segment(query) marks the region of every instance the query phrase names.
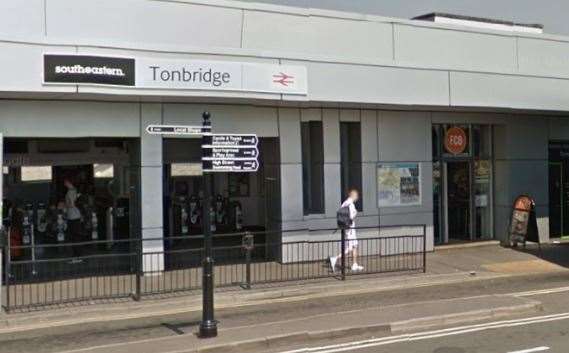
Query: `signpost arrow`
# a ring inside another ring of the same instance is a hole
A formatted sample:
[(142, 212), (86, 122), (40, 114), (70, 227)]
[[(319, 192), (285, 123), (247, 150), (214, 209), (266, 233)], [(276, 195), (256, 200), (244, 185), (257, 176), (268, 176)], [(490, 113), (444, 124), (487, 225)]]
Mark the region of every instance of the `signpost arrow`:
[(207, 131), (201, 126), (192, 126), (170, 125), (148, 125), (146, 128), (146, 132), (150, 134), (157, 135), (203, 135), (204, 133), (208, 133), (212, 130)]
[(203, 151), (203, 160), (214, 159), (251, 159), (256, 160), (259, 155), (259, 151), (257, 147), (245, 147), (241, 148), (233, 147), (212, 147), (210, 148), (206, 147)]
[(257, 160), (241, 160), (229, 159), (225, 160), (221, 159), (204, 159), (202, 162), (204, 172), (255, 172), (259, 169), (259, 164)]
[(206, 140), (208, 143), (202, 147), (206, 148), (211, 147), (233, 147), (237, 148), (250, 147), (257, 147), (258, 143), (258, 137), (254, 134), (211, 134), (210, 136), (206, 136)]

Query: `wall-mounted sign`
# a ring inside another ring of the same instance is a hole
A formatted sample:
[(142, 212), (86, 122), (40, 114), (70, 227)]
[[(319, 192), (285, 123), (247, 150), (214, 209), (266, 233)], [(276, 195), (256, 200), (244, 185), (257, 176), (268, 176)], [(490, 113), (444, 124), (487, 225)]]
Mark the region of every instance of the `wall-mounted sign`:
[(270, 93), (307, 95), (307, 68), (303, 66), (221, 61), (215, 61), (149, 58), (151, 57), (127, 58), (85, 55), (64, 55), (44, 54), (44, 84), (95, 84), (128, 86), (147, 89), (176, 90), (236, 91)]
[(421, 205), (421, 186), (420, 165), (417, 163), (380, 163), (377, 168), (378, 194), (378, 207), (390, 207), (413, 206)]
[(463, 128), (457, 127), (451, 127), (445, 132), (445, 136), (444, 145), (446, 151), (452, 154), (456, 155), (464, 153), (466, 149), (468, 141), (466, 133)]
[(143, 88), (189, 90), (243, 91), (277, 93), (299, 94), (303, 95), (307, 94), (307, 72), (305, 67), (301, 66), (277, 65), (267, 64), (218, 61), (184, 60), (176, 60), (153, 58), (137, 58), (136, 73), (137, 77), (136, 86)]
[(54, 83), (63, 84), (99, 84), (125, 86), (135, 86), (135, 60), (131, 58), (127, 58), (81, 55), (67, 55), (45, 54), (43, 60), (44, 64), (43, 77), (44, 84)]

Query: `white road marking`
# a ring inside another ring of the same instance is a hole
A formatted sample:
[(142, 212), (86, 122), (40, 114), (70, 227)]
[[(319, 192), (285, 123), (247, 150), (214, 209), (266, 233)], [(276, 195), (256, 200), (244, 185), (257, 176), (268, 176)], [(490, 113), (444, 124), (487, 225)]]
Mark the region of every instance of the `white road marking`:
[(394, 336), (352, 342), (318, 347), (309, 347), (282, 352), (280, 353), (333, 353), (381, 346), (399, 343), (417, 341), (476, 332), (507, 327), (515, 327), (547, 322), (563, 320), (569, 320), (569, 312), (565, 313), (526, 318), (517, 320), (511, 320), (492, 322), (483, 324), (471, 325), (446, 329)]
[(523, 350), (508, 352), (511, 353), (528, 353), (546, 351), (550, 349), (551, 348), (544, 346), (540, 347), (539, 347), (528, 349)]
[(548, 289), (538, 290), (523, 292), (512, 293), (508, 294), (517, 297), (524, 297), (541, 295), (550, 294), (560, 293), (569, 291), (569, 287), (560, 287), (556, 288), (552, 288)]

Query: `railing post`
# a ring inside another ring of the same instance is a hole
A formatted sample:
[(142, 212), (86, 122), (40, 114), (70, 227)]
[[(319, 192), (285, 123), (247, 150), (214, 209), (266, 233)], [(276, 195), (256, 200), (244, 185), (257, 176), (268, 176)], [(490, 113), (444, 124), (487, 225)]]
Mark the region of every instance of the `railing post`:
[(251, 250), (252, 249), (248, 248), (246, 250), (246, 284), (245, 289), (251, 289)]
[(342, 227), (341, 232), (341, 278), (344, 282), (346, 275), (346, 251), (346, 246), (345, 242), (346, 232)]
[(426, 229), (426, 225), (423, 225), (423, 273), (426, 273), (427, 269), (427, 240)]
[(136, 242), (137, 246), (136, 247), (136, 280), (135, 287), (136, 285), (134, 300), (136, 301), (140, 301), (141, 297), (141, 290), (142, 272), (142, 262), (143, 256), (142, 252), (143, 246), (142, 242), (143, 242), (142, 238), (138, 238)]
[(3, 234), (6, 238), (3, 248), (5, 252), (6, 266), (4, 277), (5, 282), (6, 298), (6, 306), (5, 308), (6, 312), (9, 312), (11, 307), (10, 298), (10, 282), (11, 268), (11, 264), (10, 237), (8, 231)]

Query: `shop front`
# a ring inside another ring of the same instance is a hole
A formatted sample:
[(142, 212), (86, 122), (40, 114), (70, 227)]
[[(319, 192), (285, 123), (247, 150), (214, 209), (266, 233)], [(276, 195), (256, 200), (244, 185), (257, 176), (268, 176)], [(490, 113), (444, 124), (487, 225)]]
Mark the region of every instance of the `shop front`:
[(549, 219), (549, 224), (550, 236), (554, 238), (565, 238), (569, 236), (569, 142), (565, 141), (550, 141), (549, 146), (549, 210), (550, 214)]
[(433, 191), (435, 243), (442, 243), (491, 239), (494, 237), (493, 220), (493, 182), (492, 125), (465, 124), (461, 125), (443, 124), (435, 124), (432, 131), (433, 137)]

